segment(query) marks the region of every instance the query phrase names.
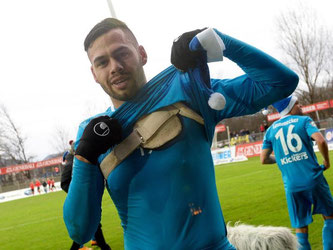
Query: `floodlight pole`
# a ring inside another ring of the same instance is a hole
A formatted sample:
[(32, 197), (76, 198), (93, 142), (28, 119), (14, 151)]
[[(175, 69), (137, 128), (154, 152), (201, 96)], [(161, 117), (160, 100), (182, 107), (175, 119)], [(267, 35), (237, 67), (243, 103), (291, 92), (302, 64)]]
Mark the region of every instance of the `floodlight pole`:
[(116, 15), (113, 5), (111, 0), (107, 0), (107, 1), (111, 15), (111, 17), (116, 18), (117, 18)]
[(230, 146), (230, 133), (229, 126), (226, 126), (227, 130), (228, 144), (230, 149), (231, 144)]
[(217, 133), (218, 133), (215, 129), (213, 139), (212, 148), (215, 149), (217, 148)]

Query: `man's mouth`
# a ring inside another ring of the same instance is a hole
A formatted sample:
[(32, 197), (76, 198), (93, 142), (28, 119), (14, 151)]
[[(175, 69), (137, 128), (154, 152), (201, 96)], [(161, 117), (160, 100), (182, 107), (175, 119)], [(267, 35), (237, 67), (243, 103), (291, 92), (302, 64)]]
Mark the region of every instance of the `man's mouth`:
[(112, 86), (116, 87), (118, 89), (122, 89), (126, 88), (127, 84), (127, 80), (129, 79), (126, 78), (120, 78), (122, 79), (118, 79), (111, 82)]

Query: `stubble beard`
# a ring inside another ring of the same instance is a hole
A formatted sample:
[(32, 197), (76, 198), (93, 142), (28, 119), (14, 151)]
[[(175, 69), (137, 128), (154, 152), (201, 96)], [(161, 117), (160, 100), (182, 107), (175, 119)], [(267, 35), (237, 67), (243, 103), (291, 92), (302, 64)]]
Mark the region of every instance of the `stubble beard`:
[(107, 94), (112, 98), (121, 101), (129, 101), (134, 98), (142, 87), (144, 85), (134, 84), (131, 86), (125, 91), (121, 93), (117, 93), (119, 92), (113, 90), (112, 88), (112, 84), (107, 90), (105, 89), (104, 89)]
[(136, 79), (131, 84), (130, 82), (125, 91), (120, 91), (120, 93), (113, 89), (111, 82), (108, 82), (106, 86), (102, 84), (101, 85), (104, 91), (113, 99), (115, 99), (121, 101), (129, 101), (135, 97), (143, 86), (147, 83), (146, 78), (143, 69), (141, 69), (141, 73), (140, 71), (136, 76), (132, 78)]

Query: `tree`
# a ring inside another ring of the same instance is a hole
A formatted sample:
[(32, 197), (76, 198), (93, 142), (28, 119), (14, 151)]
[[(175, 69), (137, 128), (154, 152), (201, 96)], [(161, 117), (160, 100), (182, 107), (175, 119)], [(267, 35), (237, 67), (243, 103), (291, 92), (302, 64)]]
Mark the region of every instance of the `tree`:
[(307, 86), (307, 90), (298, 89), (297, 93), (305, 103), (303, 104), (309, 104), (321, 101), (325, 98), (321, 90), (332, 86), (332, 59), (333, 40), (328, 28), (320, 24), (315, 11), (311, 10), (303, 5), (301, 3), (296, 10), (291, 10), (282, 14), (277, 19), (277, 24), (279, 33), (279, 45), (288, 57), (287, 62), (298, 74), (300, 78)]
[(70, 145), (69, 147), (70, 133), (64, 127), (58, 126), (54, 129), (53, 139), (51, 143), (54, 149), (56, 154), (64, 153), (65, 151), (69, 149)]
[(27, 156), (25, 146), (26, 138), (22, 136), (20, 129), (16, 126), (13, 120), (10, 116), (5, 106), (2, 103), (0, 106), (0, 165), (5, 166), (9, 163), (13, 164), (17, 164), (26, 163), (34, 157)]

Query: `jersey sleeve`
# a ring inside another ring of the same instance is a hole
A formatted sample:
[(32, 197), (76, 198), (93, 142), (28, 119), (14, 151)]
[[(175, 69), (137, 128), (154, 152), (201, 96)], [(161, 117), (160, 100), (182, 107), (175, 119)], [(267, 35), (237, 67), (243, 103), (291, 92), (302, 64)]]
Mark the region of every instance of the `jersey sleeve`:
[(270, 132), (270, 128), (269, 128), (266, 133), (264, 137), (263, 142), (262, 149), (272, 149), (272, 143), (270, 139), (269, 140), (270, 135), (269, 137)]
[(73, 169), (73, 176), (63, 208), (63, 215), (66, 226), (71, 239), (80, 244), (83, 244), (89, 241), (93, 236), (96, 231), (101, 219), (101, 205), (104, 188), (104, 179), (99, 169), (94, 165), (83, 162), (75, 158)]
[(277, 60), (256, 48), (220, 32), (216, 30), (217, 34), (220, 36), (224, 43), (226, 48), (223, 55), (237, 64), (246, 74), (230, 80), (212, 80), (211, 86), (215, 92), (220, 92), (226, 98), (226, 106), (218, 115), (219, 120), (232, 117), (245, 115), (254, 113), (267, 106), (290, 95), (296, 89), (298, 82), (298, 76), (291, 70)]
[[(104, 178), (98, 166), (81, 161), (74, 157), (71, 184), (70, 182), (68, 193), (63, 208), (63, 218), (71, 239), (80, 244), (83, 244), (89, 241), (93, 236), (96, 231), (101, 219), (101, 203), (105, 185), (104, 184)], [(76, 148), (87, 122), (83, 122), (80, 126), (78, 132), (75, 147)]]
[(320, 132), (315, 123), (310, 117), (306, 117), (305, 122), (305, 128), (306, 132), (309, 136), (309, 137), (313, 136), (311, 135), (317, 132)]

